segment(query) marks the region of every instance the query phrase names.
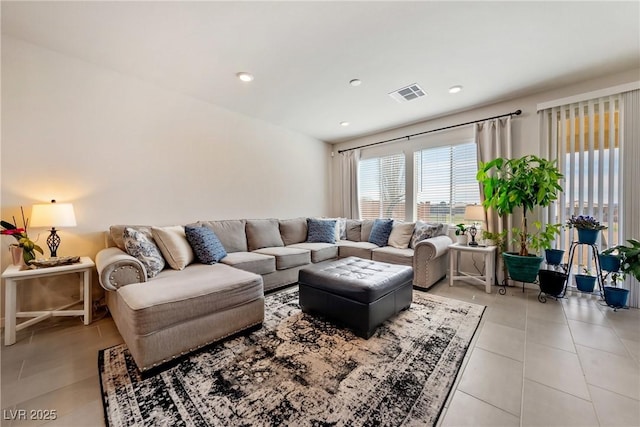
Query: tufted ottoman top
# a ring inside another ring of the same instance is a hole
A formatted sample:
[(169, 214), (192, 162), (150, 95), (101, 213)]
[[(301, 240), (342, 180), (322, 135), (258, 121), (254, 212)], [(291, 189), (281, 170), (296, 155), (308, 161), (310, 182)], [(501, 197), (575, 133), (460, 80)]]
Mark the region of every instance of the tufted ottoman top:
[(385, 263), (353, 257), (348, 257), (339, 260), (322, 262), (302, 269), (299, 273), (299, 283), (366, 304), (372, 302), (413, 280), (413, 271), (411, 267)]

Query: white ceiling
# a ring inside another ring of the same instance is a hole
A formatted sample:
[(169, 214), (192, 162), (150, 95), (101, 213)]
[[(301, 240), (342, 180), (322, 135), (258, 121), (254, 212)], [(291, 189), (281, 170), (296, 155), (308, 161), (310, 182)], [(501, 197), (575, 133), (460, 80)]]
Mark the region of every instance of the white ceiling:
[[(339, 141), (603, 75), (640, 66), (640, 2), (370, 2), (1, 2), (2, 33), (99, 65), (152, 82), (160, 86), (330, 142)], [(419, 83), (429, 96), (401, 104), (390, 98), (387, 93), (413, 83)], [(253, 83), (241, 83), (234, 74), (246, 70), (256, 75)], [(448, 87), (461, 84), (465, 90), (455, 95), (448, 94)], [(347, 83), (354, 78), (362, 79), (362, 85), (354, 88)], [(343, 120), (352, 123), (347, 128), (339, 125)]]

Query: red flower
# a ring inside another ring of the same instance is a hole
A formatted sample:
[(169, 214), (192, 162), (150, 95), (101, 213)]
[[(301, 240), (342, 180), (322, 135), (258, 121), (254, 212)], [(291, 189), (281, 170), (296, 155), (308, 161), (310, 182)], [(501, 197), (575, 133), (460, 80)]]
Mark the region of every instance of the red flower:
[(26, 231), (25, 230), (24, 228), (17, 228), (13, 229), (8, 229), (2, 230), (1, 229), (0, 234), (5, 235), (10, 235), (21, 234)]

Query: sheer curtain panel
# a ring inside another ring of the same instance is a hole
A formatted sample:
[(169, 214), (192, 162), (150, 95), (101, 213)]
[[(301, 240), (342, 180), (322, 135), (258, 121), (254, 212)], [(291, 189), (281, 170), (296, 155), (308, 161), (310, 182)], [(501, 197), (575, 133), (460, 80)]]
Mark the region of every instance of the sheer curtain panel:
[(360, 215), (359, 209), (358, 192), (358, 165), (360, 157), (360, 152), (359, 148), (354, 150), (341, 153), (341, 172), (342, 194), (342, 216), (348, 218), (359, 219)]

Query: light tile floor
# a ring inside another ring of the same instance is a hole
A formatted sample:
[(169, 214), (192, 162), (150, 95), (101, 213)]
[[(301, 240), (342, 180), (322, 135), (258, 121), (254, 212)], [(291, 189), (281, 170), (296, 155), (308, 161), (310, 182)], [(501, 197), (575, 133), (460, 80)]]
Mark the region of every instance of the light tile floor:
[[(493, 426), (640, 426), (640, 309), (614, 311), (594, 299), (580, 295), (570, 295), (561, 301), (549, 300), (544, 304), (537, 301), (537, 291), (510, 287), (506, 295), (486, 294), (483, 287), (457, 282), (453, 288), (445, 279), (432, 288), (432, 293), (488, 306), (485, 314), (439, 422), (440, 426), (488, 425)], [(109, 316), (85, 326), (76, 318), (55, 318), (18, 332), (18, 343), (0, 350), (1, 409), (0, 425), (13, 427), (22, 425), (101, 426), (104, 422), (97, 368), (97, 351), (123, 341)], [(19, 410), (56, 410), (56, 420), (11, 420)]]

